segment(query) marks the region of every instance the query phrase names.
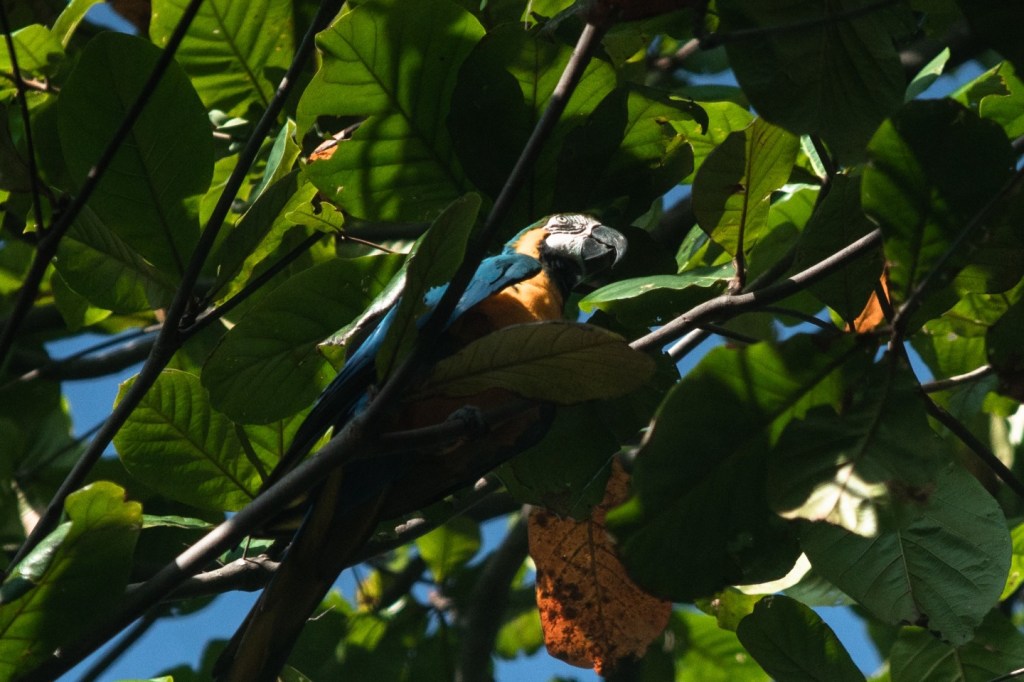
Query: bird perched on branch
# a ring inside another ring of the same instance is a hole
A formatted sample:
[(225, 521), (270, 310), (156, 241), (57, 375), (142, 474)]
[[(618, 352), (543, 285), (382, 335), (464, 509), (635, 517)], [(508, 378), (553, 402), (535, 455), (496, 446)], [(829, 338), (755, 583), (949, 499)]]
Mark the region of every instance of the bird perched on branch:
[[(217, 663), (214, 674), (221, 680), (254, 682), (275, 680), (306, 622), (344, 568), (370, 536), (379, 521), (416, 510), (473, 481), (539, 437), (540, 408), (534, 408), (489, 430), (484, 437), (436, 452), (359, 459), (342, 464), (312, 493), (310, 506), (278, 570)], [(447, 321), (439, 345), (442, 353), (451, 352), (495, 330), (515, 324), (562, 319), (565, 302), (572, 289), (583, 280), (617, 263), (626, 250), (626, 240), (619, 232), (584, 214), (555, 214), (530, 225), (507, 243), (501, 254), (484, 259)], [(383, 316), (325, 391), (298, 430), (292, 444), (264, 486), (272, 484), (294, 467), (329, 428), (341, 428), (363, 407), (376, 376), (375, 361), (397, 313), (397, 305)], [(515, 398), (507, 391), (495, 389), (467, 398), (432, 397), (402, 404), (378, 427), (381, 432), (406, 431), (436, 424), (468, 405), (484, 410)], [(445, 287), (438, 287), (425, 295), (426, 318), (442, 297)]]

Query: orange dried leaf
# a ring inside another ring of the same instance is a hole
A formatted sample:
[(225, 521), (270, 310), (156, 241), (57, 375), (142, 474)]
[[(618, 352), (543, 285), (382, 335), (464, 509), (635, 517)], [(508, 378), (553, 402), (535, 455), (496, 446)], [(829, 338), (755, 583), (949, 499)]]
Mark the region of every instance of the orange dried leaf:
[(536, 565), (536, 593), (547, 649), (551, 655), (581, 667), (593, 667), (598, 674), (606, 674), (625, 658), (642, 656), (650, 644), (666, 627), (671, 611), (671, 604), (647, 594), (629, 578), (615, 551), (614, 543), (605, 528), (605, 517), (608, 510), (624, 501), (628, 494), (629, 476), (616, 461), (603, 499), (586, 522), (562, 517), (538, 507), (531, 512), (528, 523), (530, 552)]
[[(862, 311), (850, 326), (851, 330), (857, 333), (865, 333), (869, 332), (885, 321), (885, 315), (878, 299), (877, 290), (871, 294), (865, 307)], [(888, 277), (884, 272), (880, 279), (881, 289), (887, 299), (889, 299)]]

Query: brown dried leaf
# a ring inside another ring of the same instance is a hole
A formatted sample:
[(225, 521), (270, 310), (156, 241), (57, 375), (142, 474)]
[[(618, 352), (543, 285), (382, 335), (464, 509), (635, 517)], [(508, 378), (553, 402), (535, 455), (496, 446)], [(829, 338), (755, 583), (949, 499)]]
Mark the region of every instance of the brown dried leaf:
[[(866, 333), (871, 331), (886, 320), (883, 309), (878, 299), (877, 290), (871, 294), (865, 307), (862, 311), (850, 326), (850, 330), (859, 333)], [(886, 298), (890, 300), (887, 274), (884, 272), (880, 279), (881, 288)]]
[(546, 645), (550, 654), (578, 667), (593, 667), (598, 674), (605, 675), (625, 658), (642, 656), (649, 645), (666, 627), (671, 611), (671, 604), (647, 594), (629, 578), (616, 553), (613, 541), (605, 530), (605, 517), (608, 510), (624, 501), (628, 495), (629, 476), (616, 461), (613, 466), (602, 502), (594, 508), (591, 518), (583, 522), (561, 517), (545, 509), (536, 508), (531, 512), (528, 523), (530, 552), (536, 565), (536, 591)]

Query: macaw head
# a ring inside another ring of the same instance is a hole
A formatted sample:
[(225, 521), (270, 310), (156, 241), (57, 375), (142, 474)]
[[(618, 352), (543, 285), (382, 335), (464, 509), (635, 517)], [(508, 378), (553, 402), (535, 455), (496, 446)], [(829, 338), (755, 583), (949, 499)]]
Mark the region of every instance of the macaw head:
[(562, 213), (549, 216), (535, 223), (518, 234), (509, 244), (510, 249), (533, 257), (540, 261), (545, 271), (558, 285), (565, 295), (582, 281), (616, 264), (626, 252), (627, 244), (625, 237), (618, 231), (601, 223), (591, 216), (574, 213)]

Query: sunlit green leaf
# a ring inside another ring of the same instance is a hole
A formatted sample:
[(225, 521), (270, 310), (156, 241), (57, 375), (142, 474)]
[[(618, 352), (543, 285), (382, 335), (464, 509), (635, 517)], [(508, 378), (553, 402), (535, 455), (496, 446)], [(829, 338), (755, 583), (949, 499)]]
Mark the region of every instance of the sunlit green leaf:
[(579, 308), (585, 312), (592, 312), (597, 309), (603, 310), (629, 324), (651, 325), (665, 322), (673, 316), (701, 302), (721, 293), (734, 270), (730, 265), (714, 267), (700, 267), (691, 269), (679, 275), (659, 275), (621, 280), (590, 293), (580, 301)]
[(463, 193), (466, 183), (444, 122), (460, 64), (484, 31), (475, 18), (448, 0), (405, 2), (398, 0), (373, 0), (345, 12), (317, 39), (324, 56), (322, 65), (299, 103), (299, 129), (304, 132), (318, 115), (368, 117), (349, 140), (344, 141), (330, 158), (309, 165), (309, 177), (326, 196), (356, 216), (366, 219), (420, 221), (435, 217), (442, 208)]
[(918, 385), (912, 374), (889, 367), (877, 367), (867, 374), (867, 392), (854, 404), (838, 414), (828, 406), (808, 412), (805, 419), (791, 421), (773, 450), (769, 463), (766, 483), (771, 505), (785, 517), (827, 521), (869, 538), (879, 530), (875, 506), (887, 497), (888, 487), (894, 485), (921, 486), (931, 481), (945, 455), (936, 435), (929, 427), (924, 407), (918, 396)]
[(693, 209), (701, 228), (730, 253), (735, 254), (740, 244), (747, 253), (762, 235), (767, 223), (771, 193), (786, 183), (799, 148), (798, 138), (761, 119), (756, 119), (748, 128), (732, 133), (708, 156), (694, 180)]
[[(114, 443), (125, 466), (134, 477), (168, 497), (204, 509), (233, 511), (241, 508), (254, 497), (262, 480), (258, 470), (246, 456), (234, 425), (228, 418), (211, 407), (206, 393), (196, 376), (177, 370), (168, 369), (164, 371), (115, 437)], [(122, 394), (130, 384), (122, 386)]]
[(680, 682), (762, 682), (770, 679), (744, 648), (733, 632), (722, 629), (717, 625), (714, 618), (695, 613), (682, 611), (675, 613), (670, 627), (680, 635), (681, 655), (677, 655), (675, 681)]
[[(250, 104), (265, 108), (293, 57), (292, 3), (288, 0), (252, 0), (242, 3), (229, 0), (208, 0), (202, 4), (176, 54), (176, 58), (192, 80), (205, 106), (209, 109), (218, 109), (229, 115), (245, 115)], [(188, 0), (154, 0), (149, 34), (156, 45), (165, 46), (189, 4)]]
[[(64, 507), (71, 522), (61, 532), (63, 536), (56, 546), (44, 544), (37, 550), (48, 554), (45, 564), (28, 575), (16, 570), (4, 585), (6, 591), (12, 581), (28, 582), (31, 586), (14, 600), (0, 605), (0, 676), (9, 679), (28, 671), (56, 648), (81, 636), (120, 598), (127, 583), (132, 556), (141, 522), (141, 504), (124, 500), (124, 490), (112, 483), (100, 481), (73, 493), (67, 499)], [(29, 555), (23, 565), (32, 566), (36, 557)]]

